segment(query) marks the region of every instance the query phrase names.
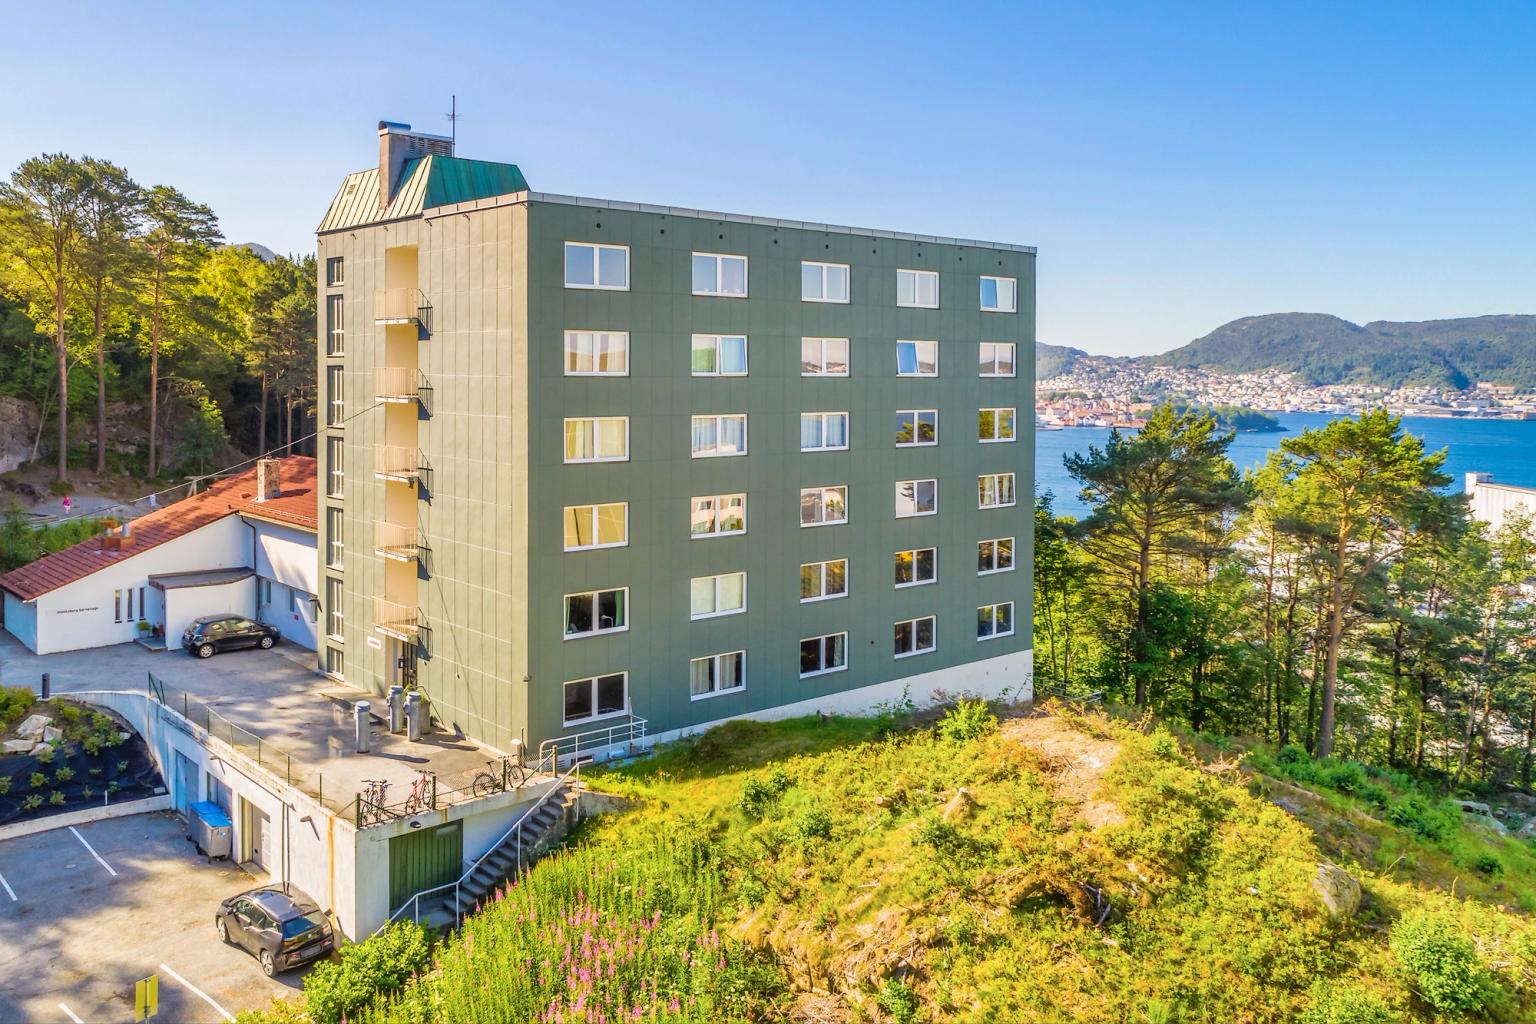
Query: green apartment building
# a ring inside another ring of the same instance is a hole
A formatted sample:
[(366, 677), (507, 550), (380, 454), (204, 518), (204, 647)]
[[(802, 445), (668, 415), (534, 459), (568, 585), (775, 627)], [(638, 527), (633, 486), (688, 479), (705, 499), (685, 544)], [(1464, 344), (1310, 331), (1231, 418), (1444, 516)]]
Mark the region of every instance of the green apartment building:
[(451, 141), (381, 122), (378, 166), (347, 175), (317, 234), (320, 298), (322, 668), (362, 688), (418, 687), (441, 725), (503, 749), (581, 735), (582, 749), (635, 738), (664, 739), (731, 718), (848, 710), (944, 692), (1027, 695), (1031, 689), (1034, 248), (537, 193), (516, 166), (454, 157)]

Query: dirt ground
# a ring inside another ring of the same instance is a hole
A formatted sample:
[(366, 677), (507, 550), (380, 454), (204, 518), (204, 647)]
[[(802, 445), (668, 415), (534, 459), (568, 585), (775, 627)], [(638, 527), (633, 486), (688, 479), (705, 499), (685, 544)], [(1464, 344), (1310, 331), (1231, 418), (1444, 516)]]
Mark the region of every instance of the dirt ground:
[(1077, 819), (1095, 828), (1118, 824), (1125, 820), (1124, 812), (1104, 795), (1103, 777), (1119, 754), (1120, 744), (1113, 740), (1097, 738), (1077, 729), (1053, 714), (1008, 719), (1002, 723), (1002, 734), (1007, 738), (1041, 754), (1050, 770), (1049, 781), (1055, 796), (1077, 807)]

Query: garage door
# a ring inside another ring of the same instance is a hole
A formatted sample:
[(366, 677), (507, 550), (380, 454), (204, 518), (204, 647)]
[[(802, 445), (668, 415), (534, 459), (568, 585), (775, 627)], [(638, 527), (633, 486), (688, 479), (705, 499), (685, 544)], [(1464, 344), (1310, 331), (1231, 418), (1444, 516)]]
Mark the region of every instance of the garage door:
[(454, 881), (462, 874), (462, 825), (456, 822), (425, 830), (417, 830), (392, 838), (389, 845), (390, 897), (391, 911), (397, 909), (415, 893)]

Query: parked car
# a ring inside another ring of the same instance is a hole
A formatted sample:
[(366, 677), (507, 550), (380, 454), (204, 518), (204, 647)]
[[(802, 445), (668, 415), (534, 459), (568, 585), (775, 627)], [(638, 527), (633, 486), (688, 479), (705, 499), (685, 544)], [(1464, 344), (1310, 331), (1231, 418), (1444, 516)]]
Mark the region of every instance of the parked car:
[(332, 927), (315, 903), (302, 893), (290, 887), (286, 894), (280, 886), (259, 888), (227, 898), (221, 904), (215, 918), (216, 929), (222, 942), (241, 947), (257, 958), (264, 973), (269, 976), (294, 968), (330, 953), (334, 945)]
[(201, 659), (211, 657), (214, 653), (245, 647), (272, 648), (280, 635), (275, 627), (236, 615), (225, 614), (200, 617), (182, 633), (182, 647)]

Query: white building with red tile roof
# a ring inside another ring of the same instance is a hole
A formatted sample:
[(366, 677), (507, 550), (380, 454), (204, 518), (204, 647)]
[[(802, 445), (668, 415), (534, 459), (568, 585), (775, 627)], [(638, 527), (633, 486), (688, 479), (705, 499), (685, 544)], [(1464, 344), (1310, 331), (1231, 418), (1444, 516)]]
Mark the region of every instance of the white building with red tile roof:
[(138, 641), (175, 648), (185, 627), (200, 616), (227, 612), (270, 623), (288, 640), (313, 650), (316, 641), (317, 533), (316, 461), (311, 457), (291, 456), (261, 461), (256, 468), (215, 482), (205, 491), (145, 515), (109, 533), (46, 556), (0, 577), (5, 629), (35, 653), (43, 654)]

